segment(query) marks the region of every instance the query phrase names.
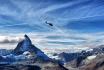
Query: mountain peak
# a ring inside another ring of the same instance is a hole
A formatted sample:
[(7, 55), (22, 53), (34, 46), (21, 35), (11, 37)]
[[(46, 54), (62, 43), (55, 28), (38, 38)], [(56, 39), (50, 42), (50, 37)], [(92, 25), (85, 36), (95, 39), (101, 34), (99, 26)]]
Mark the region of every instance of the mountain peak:
[(24, 50), (27, 50), (31, 47), (32, 43), (29, 37), (25, 34), (24, 36), (25, 38), (23, 41), (22, 47), (23, 45), (22, 49)]
[(24, 36), (24, 40), (25, 40), (32, 44), (32, 43), (29, 37), (25, 34)]
[(27, 39), (31, 39), (28, 37), (29, 36), (25, 34), (24, 37)]
[(14, 49), (14, 52), (20, 54), (31, 49), (32, 49), (33, 46), (31, 41), (29, 37), (25, 34), (24, 37), (24, 39), (18, 43), (17, 47)]
[(28, 37), (25, 33), (24, 37)]
[(28, 51), (29, 52), (33, 54), (33, 53), (37, 55), (38, 57), (42, 57), (46, 59), (48, 59), (48, 56), (44, 54), (45, 53), (40, 50), (40, 49), (33, 45), (29, 37), (25, 34), (24, 37), (24, 39), (18, 43), (17, 47), (14, 49), (14, 54), (19, 55), (23, 54), (23, 53)]

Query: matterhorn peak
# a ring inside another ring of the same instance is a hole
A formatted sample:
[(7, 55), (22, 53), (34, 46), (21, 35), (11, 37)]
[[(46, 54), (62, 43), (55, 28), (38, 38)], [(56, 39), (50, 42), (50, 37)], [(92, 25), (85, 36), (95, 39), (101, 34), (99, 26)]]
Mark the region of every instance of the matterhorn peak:
[(32, 44), (32, 43), (29, 37), (25, 34), (24, 36), (25, 38), (23, 41), (22, 47), (23, 45), (22, 49), (24, 50), (28, 50), (29, 48)]
[(27, 41), (32, 44), (32, 43), (29, 37), (25, 34), (24, 36), (24, 40)]
[(24, 52), (28, 52), (34, 54), (39, 57), (42, 57), (44, 59), (49, 59), (49, 57), (48, 56), (44, 54), (45, 53), (40, 50), (40, 49), (33, 45), (29, 37), (25, 34), (24, 37), (24, 39), (18, 43), (17, 47), (14, 49), (13, 53), (17, 55), (20, 55), (24, 53)]
[(24, 53), (22, 52), (33, 50), (34, 47), (35, 49), (35, 47), (32, 43), (29, 37), (25, 34), (24, 37), (24, 39), (18, 43), (17, 47), (14, 49), (14, 53), (15, 52), (19, 54)]

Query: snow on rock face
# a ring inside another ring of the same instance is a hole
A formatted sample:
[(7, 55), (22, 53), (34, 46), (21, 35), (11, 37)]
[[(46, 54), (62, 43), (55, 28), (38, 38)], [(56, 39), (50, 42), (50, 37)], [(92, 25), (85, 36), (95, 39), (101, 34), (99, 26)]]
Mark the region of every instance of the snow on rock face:
[(96, 58), (96, 55), (91, 55), (93, 56), (88, 56), (87, 58), (88, 60), (92, 60), (92, 59)]
[(26, 51), (22, 54), (25, 55), (29, 55), (32, 54), (28, 51)]
[(96, 55), (93, 55), (89, 56), (84, 60), (85, 64), (89, 64), (92, 60), (96, 58)]

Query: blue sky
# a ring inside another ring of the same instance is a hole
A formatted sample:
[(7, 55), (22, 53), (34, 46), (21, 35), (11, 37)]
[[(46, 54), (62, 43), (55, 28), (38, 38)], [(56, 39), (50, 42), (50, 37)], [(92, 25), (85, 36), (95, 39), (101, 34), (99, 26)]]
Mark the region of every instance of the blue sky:
[[(37, 46), (50, 47), (54, 47), (58, 46), (62, 47), (79, 46), (92, 46), (97, 44), (101, 44), (103, 43), (104, 27), (104, 1), (102, 0), (59, 0), (61, 1), (57, 0), (0, 0), (0, 32), (1, 36), (6, 36), (11, 37), (15, 35), (17, 38), (19, 34), (20, 35), (23, 36), (23, 34), (27, 34), (33, 39), (35, 44), (37, 44)], [(53, 24), (55, 26), (51, 27), (44, 23), (47, 21), (53, 23)], [(3, 43), (4, 41), (6, 39), (3, 39)], [(11, 43), (10, 41), (9, 43)]]

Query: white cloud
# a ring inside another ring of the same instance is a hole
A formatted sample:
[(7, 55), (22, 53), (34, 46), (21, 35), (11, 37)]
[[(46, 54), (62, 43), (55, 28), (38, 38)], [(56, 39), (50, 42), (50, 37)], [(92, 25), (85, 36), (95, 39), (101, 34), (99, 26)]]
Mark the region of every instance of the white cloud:
[(6, 36), (0, 36), (0, 44), (8, 44), (17, 43), (22, 40), (22, 36), (21, 38), (19, 37)]
[[(76, 33), (70, 33), (68, 37), (68, 34), (67, 36), (64, 34), (60, 34), (56, 32), (54, 33), (55, 32), (49, 33), (41, 33), (37, 32), (39, 33), (27, 33), (27, 34), (30, 38), (31, 39), (33, 44), (39, 48), (41, 49), (44, 48), (67, 48), (72, 49), (73, 46), (73, 50), (74, 49), (78, 47), (79, 48), (83, 47), (81, 48), (87, 48), (85, 47), (90, 48), (95, 47), (100, 44), (103, 44), (104, 40), (103, 39), (104, 37), (103, 34), (104, 36), (103, 32), (102, 34), (95, 33), (95, 34)], [(23, 35), (25, 34), (10, 34), (8, 35), (0, 35), (0, 48), (15, 48), (18, 42), (22, 39), (23, 39)], [(47, 38), (50, 36), (54, 36), (58, 37), (57, 39)], [(7, 46), (3, 46), (3, 44), (5, 45)], [(74, 43), (72, 44), (70, 44), (70, 43)], [(12, 47), (7, 47), (10, 46)], [(68, 45), (68, 41), (69, 43)], [(52, 42), (54, 43), (51, 43)]]

